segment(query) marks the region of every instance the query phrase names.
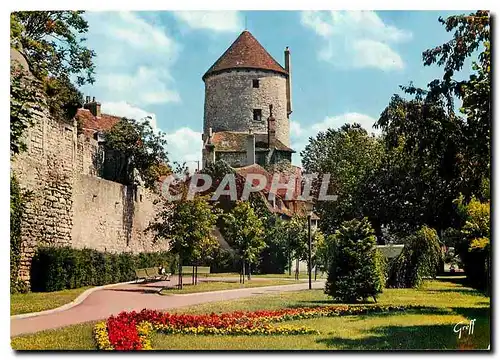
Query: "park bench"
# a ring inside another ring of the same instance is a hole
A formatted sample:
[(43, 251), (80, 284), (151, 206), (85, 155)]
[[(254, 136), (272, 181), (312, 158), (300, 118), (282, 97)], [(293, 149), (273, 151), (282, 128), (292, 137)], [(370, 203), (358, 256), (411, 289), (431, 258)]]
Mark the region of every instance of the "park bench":
[(145, 281), (150, 280), (170, 280), (170, 273), (163, 274), (159, 274), (158, 268), (154, 267), (150, 268), (135, 269), (136, 278), (136, 282), (141, 279)]

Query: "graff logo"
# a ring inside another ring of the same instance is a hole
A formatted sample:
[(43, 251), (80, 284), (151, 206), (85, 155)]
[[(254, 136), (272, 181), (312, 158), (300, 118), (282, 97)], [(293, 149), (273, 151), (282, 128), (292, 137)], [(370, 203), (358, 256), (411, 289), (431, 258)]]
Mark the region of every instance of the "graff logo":
[(474, 326), (476, 319), (472, 319), (468, 324), (463, 323), (465, 322), (460, 322), (455, 325), (453, 331), (458, 334), (458, 338), (461, 339), (463, 332), (464, 334), (468, 333), (468, 335), (472, 335), (474, 331)]
[[(266, 189), (269, 194), (268, 199), (272, 202), (279, 190), (286, 190), (284, 200), (294, 200), (309, 201), (315, 198), (322, 201), (337, 201), (337, 195), (329, 195), (328, 191), (330, 179), (330, 174), (324, 174), (319, 181), (317, 174), (304, 174), (302, 177), (303, 183), (298, 186), (294, 175), (288, 177), (287, 182), (282, 182), (281, 174), (274, 174), (271, 179), (261, 174), (247, 174), (244, 181), (243, 190), (239, 199), (237, 193), (237, 183), (235, 174), (226, 174), (220, 182), (212, 196), (211, 200), (216, 201), (222, 196), (229, 196), (232, 201), (237, 200), (248, 200), (250, 193), (254, 192), (258, 192)], [(187, 200), (193, 200), (195, 193), (202, 193), (210, 189), (213, 183), (211, 175), (198, 173), (188, 178), (181, 178), (173, 174), (167, 177), (161, 184), (161, 191), (164, 197), (169, 201), (173, 201), (180, 200), (183, 196), (179, 193), (171, 193), (171, 186), (175, 186), (183, 182), (187, 185)], [(319, 184), (319, 191), (316, 196), (312, 196), (313, 188), (313, 183)]]

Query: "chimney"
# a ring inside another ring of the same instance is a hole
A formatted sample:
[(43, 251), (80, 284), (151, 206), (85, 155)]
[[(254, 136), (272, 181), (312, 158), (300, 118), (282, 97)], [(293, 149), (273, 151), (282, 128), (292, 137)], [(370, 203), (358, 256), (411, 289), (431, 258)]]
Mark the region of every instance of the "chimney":
[(270, 117), (269, 115), (268, 120), (268, 148), (271, 148), (275, 141), (275, 125), (276, 123), (272, 113), (273, 109), (273, 105), (271, 103), (269, 106)]
[(249, 132), (247, 136), (247, 145), (246, 149), (247, 155), (247, 165), (251, 165), (255, 164), (255, 133), (254, 135), (251, 129), (249, 129)]
[(92, 102), (90, 102), (90, 96), (86, 96), (86, 103), (84, 104), (84, 108), (89, 110), (95, 117), (100, 117), (101, 115), (101, 103), (97, 102), (96, 103), (95, 96), (92, 98)]
[(288, 47), (288, 45), (285, 49), (284, 53), (285, 59), (285, 69), (288, 73), (288, 76), (286, 80), (286, 87), (287, 107), (287, 118), (292, 113), (291, 96), (291, 85), (292, 77), (291, 70), (290, 51)]
[(215, 163), (215, 146), (216, 145), (212, 144), (212, 137), (213, 133), (212, 132), (212, 128), (209, 128), (208, 136), (205, 148), (207, 152), (207, 157), (206, 164)]

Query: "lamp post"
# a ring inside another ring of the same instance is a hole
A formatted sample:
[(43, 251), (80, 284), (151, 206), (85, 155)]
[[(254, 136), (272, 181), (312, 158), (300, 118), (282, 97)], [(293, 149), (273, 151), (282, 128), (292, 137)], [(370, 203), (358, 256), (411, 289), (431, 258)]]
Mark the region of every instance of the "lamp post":
[(311, 221), (312, 213), (308, 212), (307, 218), (308, 230), (308, 270), (309, 286), (309, 290), (313, 289), (312, 288), (312, 248), (311, 227)]

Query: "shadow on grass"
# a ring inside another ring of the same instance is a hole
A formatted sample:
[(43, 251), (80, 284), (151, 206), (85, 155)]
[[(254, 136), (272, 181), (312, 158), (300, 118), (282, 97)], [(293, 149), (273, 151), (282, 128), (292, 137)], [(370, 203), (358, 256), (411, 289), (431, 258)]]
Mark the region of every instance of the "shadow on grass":
[(427, 292), (432, 293), (459, 293), (464, 294), (477, 296), (477, 295), (481, 296), (485, 295), (482, 293), (474, 289), (468, 288), (457, 288), (455, 289), (423, 289)]
[[(408, 313), (415, 312), (422, 315), (441, 314), (457, 314), (467, 318), (457, 328), (468, 325), (470, 320), (475, 319), (473, 334), (468, 334), (466, 330), (459, 339), (455, 324), (431, 325), (387, 326), (376, 327), (367, 331), (365, 336), (357, 339), (336, 337), (321, 338), (316, 341), (329, 347), (344, 350), (486, 350), (491, 342), (490, 313), (490, 308), (453, 308), (448, 310), (436, 308), (424, 308), (408, 311)], [(376, 313), (359, 316), (358, 320), (366, 320), (370, 318), (391, 315), (395, 315), (394, 311), (389, 313)]]
[(467, 286), (467, 278), (464, 276), (453, 276), (449, 275), (451, 276), (438, 276), (435, 280), (441, 281), (444, 282), (448, 282), (453, 283), (458, 285)]
[[(442, 349), (456, 350), (460, 348), (458, 337), (453, 331), (453, 326), (447, 325), (423, 325), (419, 326), (393, 326), (379, 327), (371, 329), (368, 336), (357, 339), (335, 337), (318, 339), (317, 342), (322, 343), (329, 347), (344, 350), (444, 350)], [(465, 348), (484, 348), (488, 345), (481, 344), (467, 343)]]

